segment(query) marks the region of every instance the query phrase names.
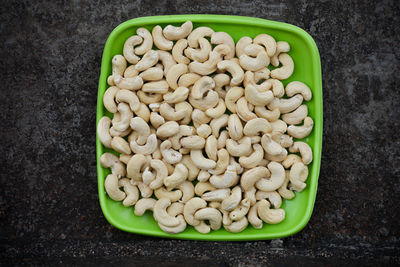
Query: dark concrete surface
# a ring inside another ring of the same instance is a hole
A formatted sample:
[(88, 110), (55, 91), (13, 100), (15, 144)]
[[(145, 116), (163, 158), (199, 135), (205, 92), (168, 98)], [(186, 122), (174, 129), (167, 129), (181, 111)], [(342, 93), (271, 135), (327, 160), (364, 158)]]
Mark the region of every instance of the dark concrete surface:
[[(0, 72), (2, 84), (0, 98), (0, 182), (0, 265), (87, 265), (91, 266), (158, 265), (238, 266), (257, 265), (291, 266), (296, 265), (400, 265), (400, 229), (399, 225), (400, 177), (399, 39), (400, 9), (398, 1), (241, 1), (237, 0), (223, 1), (126, 1), (2, 1), (0, 20)], [(179, 13), (205, 13), (245, 15), (287, 22), (302, 27), (314, 37), (321, 53), (324, 95), (324, 137), (321, 169), (317, 199), (311, 220), (300, 233), (282, 240), (249, 242), (205, 242), (170, 240), (129, 234), (113, 228), (104, 218), (98, 203), (95, 148), (95, 122), (97, 87), (102, 51), (108, 34), (123, 21), (140, 16)]]

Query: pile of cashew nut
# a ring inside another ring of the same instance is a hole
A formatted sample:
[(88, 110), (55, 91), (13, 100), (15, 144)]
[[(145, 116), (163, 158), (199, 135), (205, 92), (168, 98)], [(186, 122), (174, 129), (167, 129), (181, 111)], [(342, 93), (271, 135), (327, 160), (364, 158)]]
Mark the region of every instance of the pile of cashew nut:
[(284, 86), (281, 81), (290, 77), (294, 70), (294, 62), (289, 54), (290, 46), (286, 41), (278, 41), (266, 34), (259, 34), (255, 38), (243, 37), (236, 44), (230, 35), (224, 32), (216, 32), (208, 27), (194, 28), (190, 20), (178, 27), (169, 25), (163, 29), (159, 26), (154, 27), (151, 32), (144, 28), (137, 29), (136, 34), (127, 39), (123, 48), (123, 55), (115, 55), (112, 60), (112, 74), (106, 79), (110, 87), (104, 93), (103, 102), (105, 107), (114, 117), (103, 116), (99, 121), (97, 131), (101, 143), (120, 154), (104, 153), (100, 159), (101, 166), (112, 170), (105, 180), (105, 190), (111, 199), (122, 202), (125, 207), (134, 206), (134, 214), (140, 216), (150, 209), (161, 230), (170, 234), (184, 231), (188, 224), (202, 234), (224, 227), (227, 231), (235, 233), (243, 231), (249, 223), (256, 229), (262, 228), (264, 222), (268, 224), (279, 224), (285, 217), (285, 210), (281, 209), (282, 200), (296, 197), (293, 191), (300, 192), (307, 186), (308, 166), (313, 160), (311, 147), (305, 142), (297, 140), (307, 137), (313, 129), (313, 121), (308, 115), (308, 109), (303, 100), (308, 101), (313, 97), (310, 88), (300, 81), (294, 81)]

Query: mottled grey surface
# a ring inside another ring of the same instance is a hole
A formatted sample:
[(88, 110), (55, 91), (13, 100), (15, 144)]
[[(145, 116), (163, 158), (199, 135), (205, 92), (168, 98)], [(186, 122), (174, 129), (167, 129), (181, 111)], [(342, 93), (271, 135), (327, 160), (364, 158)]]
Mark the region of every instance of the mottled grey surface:
[[(400, 199), (399, 78), (399, 41), (400, 9), (398, 1), (276, 1), (192, 1), (124, 1), (2, 1), (0, 20), (0, 74), (3, 82), (0, 109), (0, 167), (0, 265), (6, 264), (129, 265), (161, 264), (169, 266), (191, 262), (199, 266), (263, 264), (276, 265), (356, 264), (375, 265), (400, 263), (399, 203)], [(324, 100), (324, 138), (318, 194), (313, 214), (309, 223), (299, 234), (281, 240), (252, 242), (204, 242), (169, 240), (129, 234), (113, 228), (105, 219), (98, 204), (95, 147), (95, 122), (97, 87), (102, 51), (108, 34), (123, 21), (140, 16), (179, 13), (205, 13), (245, 15), (287, 22), (301, 27), (313, 36), (320, 50), (323, 76)]]

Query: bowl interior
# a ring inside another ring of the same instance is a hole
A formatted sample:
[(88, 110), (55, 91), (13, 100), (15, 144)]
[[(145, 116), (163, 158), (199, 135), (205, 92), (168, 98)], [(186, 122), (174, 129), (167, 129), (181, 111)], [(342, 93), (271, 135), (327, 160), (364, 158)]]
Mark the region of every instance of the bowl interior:
[(283, 222), (275, 225), (264, 224), (262, 229), (254, 229), (251, 225), (241, 233), (233, 234), (221, 229), (205, 235), (197, 232), (189, 225), (184, 232), (174, 235), (167, 234), (159, 229), (150, 211), (140, 217), (134, 215), (132, 207), (128, 208), (124, 207), (121, 202), (115, 202), (106, 195), (104, 188), (104, 180), (110, 170), (101, 167), (99, 163), (100, 156), (105, 152), (112, 151), (103, 147), (98, 138), (96, 139), (99, 198), (104, 215), (111, 224), (120, 229), (128, 232), (172, 238), (211, 240), (250, 240), (280, 238), (296, 233), (306, 225), (311, 215), (315, 200), (320, 164), (322, 140), (322, 89), (320, 60), (318, 50), (312, 38), (303, 30), (295, 26), (283, 23), (254, 18), (232, 16), (210, 15), (177, 15), (170, 16), (144, 17), (130, 20), (119, 25), (110, 35), (104, 49), (99, 84), (97, 114), (97, 122), (104, 115), (112, 116), (103, 106), (102, 97), (108, 86), (106, 80), (111, 71), (111, 60), (114, 55), (122, 53), (123, 44), (127, 38), (135, 34), (137, 28), (144, 27), (150, 30), (156, 25), (165, 26), (169, 24), (178, 25), (187, 20), (192, 20), (194, 27), (205, 26), (211, 27), (215, 31), (224, 31), (230, 34), (236, 42), (243, 36), (254, 37), (261, 33), (266, 33), (272, 36), (278, 41), (287, 41), (290, 45), (291, 49), (289, 53), (295, 64), (294, 74), (288, 79), (281, 82), (285, 85), (292, 81), (297, 80), (306, 83), (311, 89), (313, 93), (312, 101), (306, 102), (310, 115), (314, 120), (314, 128), (311, 134), (303, 140), (312, 147), (314, 160), (309, 166), (309, 176), (306, 189), (300, 193), (296, 193), (296, 197), (291, 200), (283, 200), (282, 208), (286, 211), (286, 217)]

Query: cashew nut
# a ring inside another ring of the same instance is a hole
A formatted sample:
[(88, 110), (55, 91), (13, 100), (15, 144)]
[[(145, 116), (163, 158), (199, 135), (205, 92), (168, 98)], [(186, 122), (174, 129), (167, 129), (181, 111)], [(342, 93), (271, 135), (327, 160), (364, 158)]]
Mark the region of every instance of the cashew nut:
[(210, 135), (212, 131), (211, 127), (207, 124), (203, 124), (197, 127), (197, 133), (200, 137), (205, 138), (206, 138)]
[(228, 46), (230, 48), (230, 52), (226, 55), (225, 55), (224, 59), (228, 60), (234, 57), (235, 53), (235, 44), (231, 36), (225, 32), (214, 32), (211, 36), (211, 43), (215, 45), (223, 44)]
[(279, 223), (284, 220), (285, 216), (285, 211), (282, 209), (270, 209), (270, 205), (268, 201), (264, 199), (259, 201), (258, 209), (257, 209), (259, 217), (265, 222), (271, 224), (275, 224)]
[(231, 60), (224, 60), (219, 62), (218, 61), (217, 68), (220, 70), (224, 71), (228, 71), (232, 76), (231, 81), (230, 79), (230, 84), (233, 86), (241, 84), (244, 78), (244, 72), (243, 70), (238, 64)]
[(239, 40), (236, 45), (236, 54), (239, 59), (241, 55), (245, 54), (245, 50), (244, 52), (245, 47), (251, 44), (252, 44), (253, 40), (249, 37), (247, 36), (245, 36), (240, 39)]
[(224, 174), (220, 175), (212, 175), (209, 180), (210, 183), (217, 188), (228, 188), (236, 184), (239, 180), (239, 176), (237, 175), (236, 168), (233, 166), (228, 166)]
[(165, 75), (169, 72), (170, 68), (176, 64), (176, 63), (171, 54), (172, 53), (166, 52), (168, 51), (157, 50), (159, 57), (159, 59), (164, 67), (164, 75)]
[(251, 84), (248, 84), (245, 89), (245, 96), (247, 101), (256, 106), (264, 106), (271, 102), (274, 98), (272, 91), (268, 90), (269, 91), (260, 92), (256, 87)]
[(197, 210), (204, 208), (207, 206), (207, 202), (204, 200), (198, 197), (194, 197), (185, 204), (183, 213), (186, 221), (189, 225), (195, 226), (200, 224), (200, 220), (195, 219), (194, 216)]
[[(223, 149), (219, 149), (217, 153), (218, 160), (217, 160), (215, 169), (211, 170), (208, 171), (213, 173), (211, 174), (218, 175), (224, 173), (227, 168), (229, 164), (229, 154), (227, 150), (222, 148)], [(235, 170), (236, 172), (236, 167)]]
[(150, 117), (150, 121), (152, 125), (155, 129), (157, 129), (162, 125), (165, 123), (165, 119), (160, 115), (156, 112), (151, 112)]
[(136, 31), (137, 35), (143, 38), (143, 41), (140, 46), (137, 46), (134, 51), (136, 55), (143, 55), (151, 49), (153, 45), (153, 39), (151, 33), (145, 28), (138, 28)]
[(161, 26), (158, 25), (154, 27), (152, 31), (152, 35), (155, 46), (161, 50), (163, 50), (167, 51), (171, 50), (173, 46), (173, 42), (169, 40), (166, 39), (163, 34)]
[(287, 79), (292, 75), (294, 68), (294, 63), (292, 59), (289, 55), (285, 53), (281, 53), (278, 57), (278, 58), (282, 65), (282, 67), (275, 69), (271, 71), (271, 77), (276, 79), (283, 80)]
[(309, 87), (305, 84), (301, 82), (297, 81), (293, 81), (288, 84), (285, 89), (286, 91), (286, 95), (290, 97), (297, 94), (301, 94), (306, 101), (310, 101), (312, 97), (312, 93)]
[(129, 145), (127, 141), (121, 137), (117, 136), (114, 136), (111, 142), (111, 147), (116, 151), (123, 154), (130, 154), (131, 152)]
[(223, 225), (226, 230), (233, 233), (238, 233), (244, 230), (248, 225), (248, 221), (246, 217), (244, 216), (243, 218), (232, 223), (228, 225)]
[(304, 120), (304, 124), (301, 126), (290, 125), (287, 129), (288, 134), (293, 137), (299, 139), (301, 139), (307, 137), (311, 132), (313, 128), (314, 123), (311, 117), (306, 117)]
[(290, 172), (286, 170), (285, 172), (286, 172), (284, 183), (282, 185), (278, 190), (278, 192), (283, 198), (287, 199), (291, 199), (295, 197), (295, 195), (292, 191), (287, 188), (288, 185)]
[(235, 209), (239, 204), (242, 198), (242, 191), (240, 187), (241, 186), (235, 186), (232, 190), (230, 196), (222, 201), (221, 208), (226, 211), (231, 211)]
[(270, 203), (275, 207), (273, 208), (280, 208), (282, 201), (280, 194), (275, 191), (267, 192), (258, 190), (256, 193), (255, 198), (256, 196), (256, 200), (268, 199)]
[(277, 120), (280, 116), (280, 112), (279, 108), (276, 108), (272, 110), (268, 110), (265, 106), (256, 106), (254, 111), (258, 116), (266, 119), (271, 122), (273, 122)]
[(280, 163), (273, 161), (268, 164), (268, 168), (271, 174), (269, 178), (263, 178), (257, 181), (256, 183), (256, 187), (261, 190), (266, 192), (273, 191), (279, 188), (283, 184), (285, 177), (285, 171), (283, 167)]
[(233, 113), (236, 113), (237, 111), (236, 102), (242, 97), (244, 93), (244, 89), (240, 87), (231, 87), (227, 92), (225, 98), (225, 102), (227, 109)]
[(100, 163), (102, 167), (106, 168), (110, 168), (112, 173), (118, 177), (125, 176), (126, 172), (126, 170), (124, 164), (120, 161), (118, 157), (113, 154), (109, 153), (104, 153), (100, 158)]
[(186, 48), (184, 52), (187, 57), (191, 58), (191, 59), (202, 63), (203, 62), (207, 60), (211, 51), (212, 47), (208, 40), (204, 38), (200, 38), (198, 41), (199, 45), (200, 45), (200, 49), (195, 49), (190, 47)]
[(142, 71), (146, 70), (151, 67), (157, 64), (157, 63), (159, 59), (159, 54), (157, 51), (153, 50), (150, 50), (145, 53), (140, 61), (135, 65), (135, 69), (138, 71)]
[(214, 160), (208, 159), (203, 156), (202, 150), (198, 150), (195, 149), (191, 150), (190, 155), (191, 159), (196, 166), (200, 169), (206, 170), (211, 169), (212, 169), (216, 166), (216, 162)]
[(263, 178), (270, 177), (270, 173), (269, 169), (265, 167), (260, 166), (249, 170), (243, 173), (241, 178), (240, 183), (244, 191), (248, 191), (251, 190), (258, 181)]
[(174, 26), (170, 25), (166, 26), (163, 30), (163, 35), (164, 35), (166, 39), (173, 41), (182, 39), (186, 37), (192, 32), (193, 26), (192, 22), (191, 21), (187, 21), (184, 23), (179, 27)]
[(141, 216), (148, 210), (153, 210), (154, 205), (156, 204), (156, 200), (152, 198), (142, 198), (137, 201), (135, 206), (134, 207), (134, 214), (137, 216)]
[(139, 60), (140, 59), (134, 52), (134, 46), (136, 46), (142, 43), (143, 41), (142, 37), (135, 35), (126, 40), (124, 44), (123, 50), (123, 54), (125, 58), (128, 62), (132, 64), (136, 64)]
[(178, 201), (183, 196), (182, 191), (178, 190), (168, 191), (165, 187), (161, 187), (159, 188), (154, 190), (154, 194), (158, 199), (165, 198), (169, 199), (172, 202)]
[(249, 210), (247, 218), (251, 225), (256, 229), (261, 229), (263, 225), (263, 221), (258, 217), (258, 210), (259, 202), (258, 202), (252, 206)]
[(294, 142), (292, 146), (289, 149), (289, 151), (293, 153), (300, 152), (302, 159), (303, 163), (306, 165), (310, 164), (312, 162), (313, 158), (312, 150), (310, 146), (306, 143), (305, 142), (297, 141), (298, 142)]
[(278, 41), (276, 44), (276, 50), (275, 54), (271, 57), (271, 64), (276, 67), (280, 66), (279, 65), (279, 62), (278, 57), (280, 53), (285, 52), (289, 52), (290, 50), (290, 46), (287, 42), (283, 41)]
[(178, 163), (175, 167), (173, 174), (164, 178), (164, 185), (167, 187), (174, 188), (178, 186), (186, 180), (188, 175), (188, 170), (185, 166), (184, 164)]
[(239, 61), (240, 65), (244, 70), (253, 71), (257, 71), (269, 65), (270, 60), (266, 52), (264, 51), (260, 51), (255, 58), (249, 56), (245, 54), (243, 54), (239, 57)]
[(203, 76), (195, 82), (191, 90), (191, 95), (193, 99), (199, 99), (203, 98), (203, 95), (210, 90), (212, 90), (215, 86), (215, 84), (214, 79), (208, 76)]
[(105, 92), (103, 96), (103, 104), (106, 109), (110, 112), (112, 113), (116, 113), (117, 111), (117, 106), (115, 101), (115, 97), (117, 93), (119, 90), (119, 88), (115, 86), (110, 86)]
[[(150, 128), (148, 125), (142, 118), (138, 117), (135, 117), (130, 120), (130, 126), (133, 131), (136, 131), (138, 135), (136, 140), (132, 140), (135, 141), (136, 141), (138, 145), (144, 145), (147, 141), (148, 138), (150, 134)], [(126, 153), (124, 154), (128, 154), (130, 153)]]
[(237, 110), (236, 110), (239, 117), (246, 122), (257, 117), (254, 113), (250, 111), (248, 102), (246, 98), (245, 97), (241, 97), (237, 102)]
[(267, 34), (259, 34), (253, 39), (254, 44), (260, 44), (264, 46), (266, 50), (269, 57), (271, 57), (275, 54), (277, 45), (275, 39), (271, 36)]
[(111, 148), (112, 138), (110, 134), (110, 130), (111, 120), (109, 117), (105, 116), (104, 116), (99, 120), (97, 128), (97, 134), (101, 142), (105, 147), (110, 148)]
[(131, 118), (133, 117), (133, 113), (130, 108), (127, 104), (122, 102), (118, 104), (118, 110), (121, 116), (121, 119), (115, 123), (113, 123), (113, 127), (118, 131), (122, 132), (126, 130), (129, 126)]
[(239, 163), (245, 168), (246, 168), (250, 169), (255, 167), (258, 166), (263, 159), (264, 153), (263, 147), (259, 144), (254, 144), (253, 147), (254, 152), (252, 153), (248, 156), (241, 156), (239, 159)]
[(211, 28), (207, 27), (198, 27), (191, 32), (187, 38), (188, 42), (190, 47), (195, 48), (197, 48), (199, 44), (199, 40), (202, 38), (207, 37), (211, 37), (214, 32)]
[(130, 183), (129, 179), (124, 178), (119, 180), (118, 185), (119, 186), (124, 188), (124, 191), (126, 195), (126, 197), (123, 201), (122, 204), (127, 207), (135, 205), (139, 198), (139, 192), (138, 188)]
[(249, 137), (243, 137), (243, 138), (238, 141), (238, 142), (232, 139), (228, 139), (226, 142), (226, 148), (230, 155), (237, 157), (243, 156), (247, 156), (251, 154), (252, 150), (251, 143), (251, 138)]
[(202, 208), (198, 210), (194, 213), (194, 218), (197, 220), (208, 220), (210, 224), (211, 229), (216, 230), (217, 230), (221, 227), (222, 219), (221, 213), (216, 209), (214, 208), (205, 207), (207, 208)]
[(110, 198), (116, 201), (120, 201), (125, 199), (126, 195), (124, 192), (119, 189), (118, 178), (117, 176), (113, 174), (109, 174), (106, 178), (104, 183), (105, 189)]
[(250, 202), (247, 198), (243, 199), (238, 207), (236, 207), (232, 212), (231, 210), (230, 216), (229, 214), (231, 220), (236, 221), (241, 220), (248, 212), (250, 208)]
[(130, 147), (133, 153), (138, 154), (148, 155), (152, 153), (156, 150), (157, 146), (157, 138), (155, 134), (152, 134), (148, 136), (148, 137), (145, 145), (138, 145), (136, 141), (134, 141), (134, 140), (130, 142)]
[(175, 91), (163, 95), (164, 101), (169, 104), (173, 104), (181, 102), (186, 100), (189, 94), (189, 89), (181, 86), (182, 87), (178, 87)]
[(307, 179), (308, 175), (308, 167), (301, 162), (296, 162), (298, 163), (293, 164), (290, 170), (289, 178), (290, 180), (290, 190), (294, 190), (298, 192), (301, 192), (306, 186), (307, 185), (303, 182)]

